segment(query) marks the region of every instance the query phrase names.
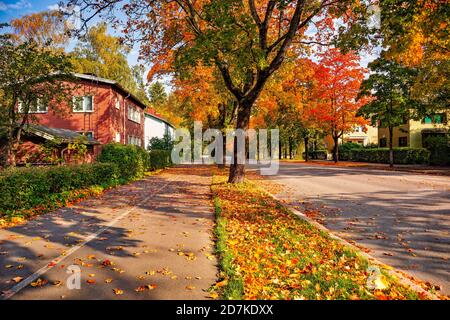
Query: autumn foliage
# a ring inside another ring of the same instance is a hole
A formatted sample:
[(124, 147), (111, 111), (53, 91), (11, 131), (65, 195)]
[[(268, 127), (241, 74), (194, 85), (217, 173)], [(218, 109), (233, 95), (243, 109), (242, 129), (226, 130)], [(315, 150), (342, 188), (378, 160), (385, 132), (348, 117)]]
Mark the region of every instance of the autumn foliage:
[[(216, 291), (222, 292), (222, 298), (237, 298), (238, 290), (242, 289), (240, 299), (273, 299), (296, 300), (312, 299), (317, 300), (340, 299), (379, 299), (383, 300), (400, 299), (422, 299), (426, 297), (402, 285), (392, 278), (382, 275), (373, 280), (373, 286), (367, 287), (370, 282), (368, 268), (372, 264), (351, 249), (338, 242), (308, 223), (297, 218), (256, 185), (273, 188), (262, 181), (250, 181), (241, 186), (226, 185), (223, 172), (217, 174), (214, 179), (213, 190), (216, 200), (216, 211), (220, 209), (220, 217), (225, 225), (222, 237), (219, 241), (224, 241), (226, 262), (221, 264), (225, 267), (222, 280), (214, 287)], [(243, 284), (238, 286), (239, 281)]]

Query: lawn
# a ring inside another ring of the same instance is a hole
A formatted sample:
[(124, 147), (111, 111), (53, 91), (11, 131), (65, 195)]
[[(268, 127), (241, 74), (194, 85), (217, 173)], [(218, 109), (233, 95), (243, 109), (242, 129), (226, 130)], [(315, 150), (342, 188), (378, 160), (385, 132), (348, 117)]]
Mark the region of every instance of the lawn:
[(231, 185), (226, 183), (226, 173), (222, 171), (215, 174), (212, 185), (217, 221), (216, 229), (217, 251), (220, 257), (221, 279), (213, 288), (215, 294), (224, 299), (387, 299), (426, 299), (424, 296), (398, 283), (397, 279), (387, 276), (386, 270), (379, 266), (381, 273), (373, 278), (368, 270), (374, 267), (357, 252), (337, 241), (287, 210), (263, 190), (260, 183), (250, 180), (241, 185)]

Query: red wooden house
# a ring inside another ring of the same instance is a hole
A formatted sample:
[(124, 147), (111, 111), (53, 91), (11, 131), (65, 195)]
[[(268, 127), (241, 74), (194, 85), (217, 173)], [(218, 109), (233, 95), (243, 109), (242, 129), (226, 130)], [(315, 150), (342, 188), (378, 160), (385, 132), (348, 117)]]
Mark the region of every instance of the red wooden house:
[[(39, 140), (50, 140), (55, 139), (69, 143), (78, 137), (86, 136), (88, 148), (90, 154), (88, 161), (94, 158), (100, 153), (102, 145), (114, 142), (124, 144), (132, 144), (144, 147), (144, 123), (145, 119), (144, 112), (147, 106), (136, 97), (114, 81), (84, 74), (74, 74), (75, 79), (72, 103), (68, 105), (60, 106), (52, 111), (52, 106), (38, 105), (29, 113), (33, 113), (36, 125), (31, 125), (28, 131), (27, 140), (22, 149), (26, 153), (30, 153), (40, 144)], [(55, 112), (56, 109), (62, 110), (62, 112)]]

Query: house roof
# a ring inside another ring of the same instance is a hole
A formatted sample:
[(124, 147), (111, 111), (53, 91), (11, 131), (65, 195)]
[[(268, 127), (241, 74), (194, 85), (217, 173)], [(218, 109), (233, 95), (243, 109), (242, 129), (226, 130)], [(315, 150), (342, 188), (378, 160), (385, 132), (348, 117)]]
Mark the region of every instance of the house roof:
[(83, 80), (88, 81), (105, 84), (111, 86), (126, 96), (144, 110), (148, 108), (148, 106), (144, 103), (141, 100), (131, 93), (116, 81), (103, 78), (92, 75), (86, 74), (77, 73), (73, 73), (73, 76), (79, 79)]
[(173, 125), (168, 121), (159, 116), (153, 109), (152, 112), (145, 112), (145, 116), (148, 117), (156, 119), (165, 123), (172, 128), (175, 128), (174, 125)]
[(71, 130), (58, 128), (51, 128), (46, 126), (34, 124), (29, 124), (26, 128), (26, 132), (43, 138), (47, 140), (59, 140), (63, 143), (71, 143), (83, 141), (87, 145), (99, 145), (100, 143), (96, 140), (82, 135), (77, 132)]
[(151, 108), (144, 103), (138, 98), (127, 90), (116, 81), (104, 78), (98, 77), (94, 75), (77, 73), (73, 73), (73, 76), (79, 79), (94, 82), (105, 84), (113, 87), (132, 100), (139, 106), (147, 112), (145, 114), (159, 120), (164, 122), (170, 126), (170, 127), (175, 128), (171, 123), (164, 119)]

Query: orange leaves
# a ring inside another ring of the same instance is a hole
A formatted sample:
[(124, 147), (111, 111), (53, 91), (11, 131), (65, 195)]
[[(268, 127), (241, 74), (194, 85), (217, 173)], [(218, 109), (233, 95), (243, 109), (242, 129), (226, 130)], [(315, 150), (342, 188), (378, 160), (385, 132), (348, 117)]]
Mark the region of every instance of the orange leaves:
[[(243, 283), (245, 299), (403, 299), (414, 296), (414, 292), (390, 279), (383, 279), (383, 286), (379, 285), (376, 289), (383, 288), (379, 291), (370, 291), (367, 286), (368, 276), (367, 268), (368, 262), (360, 258), (341, 244), (329, 238), (317, 229), (283, 210), (276, 202), (252, 183), (246, 183), (240, 186), (231, 186), (225, 183), (225, 177), (214, 177), (213, 193), (220, 199), (221, 215), (226, 221), (226, 244), (228, 251), (234, 255), (231, 264)], [(218, 291), (229, 285), (230, 279), (226, 278), (213, 287)]]
[(116, 295), (123, 295), (124, 291), (118, 288), (114, 288), (116, 289), (113, 289), (113, 293)]

